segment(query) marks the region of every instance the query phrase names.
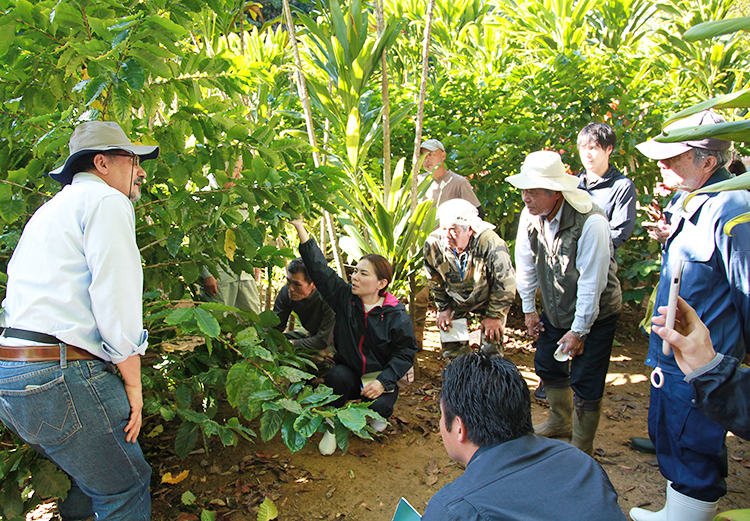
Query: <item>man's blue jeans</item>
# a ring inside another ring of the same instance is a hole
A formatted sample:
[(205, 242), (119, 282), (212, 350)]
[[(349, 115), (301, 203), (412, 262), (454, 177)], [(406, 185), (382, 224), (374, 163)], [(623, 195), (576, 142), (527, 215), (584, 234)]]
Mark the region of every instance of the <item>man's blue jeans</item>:
[(151, 469), (145, 460), (139, 444), (126, 442), (124, 428), (129, 421), (130, 407), (122, 381), (118, 376), (108, 372), (104, 363), (97, 360), (68, 362), (14, 362), (0, 361), (0, 420), (36, 450), (49, 458), (72, 478), (73, 482), (67, 499), (57, 504), (63, 521), (77, 521), (97, 515), (97, 520), (116, 521), (149, 521), (151, 509), (149, 488)]

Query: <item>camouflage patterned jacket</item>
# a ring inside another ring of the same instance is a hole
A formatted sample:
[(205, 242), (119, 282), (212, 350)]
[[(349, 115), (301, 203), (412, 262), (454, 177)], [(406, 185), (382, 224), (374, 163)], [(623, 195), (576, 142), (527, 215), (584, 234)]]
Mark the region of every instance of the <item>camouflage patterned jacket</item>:
[(463, 279), (454, 253), (446, 244), (440, 231), (434, 232), (429, 236), (424, 246), (424, 262), (425, 272), (439, 311), (451, 308), (455, 313), (457, 319), (471, 312), (490, 318), (505, 318), (515, 297), (516, 287), (515, 274), (507, 244), (492, 230), (486, 230), (478, 236), (472, 237), (467, 248), (468, 258)]

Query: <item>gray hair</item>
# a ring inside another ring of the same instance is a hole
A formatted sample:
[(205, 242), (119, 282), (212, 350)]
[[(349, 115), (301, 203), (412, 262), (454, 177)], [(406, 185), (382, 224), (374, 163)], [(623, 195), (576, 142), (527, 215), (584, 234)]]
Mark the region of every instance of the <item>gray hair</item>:
[(729, 163), (732, 158), (732, 150), (710, 150), (693, 146), (693, 151), (694, 165), (697, 166), (704, 160), (710, 157), (715, 157), (717, 161), (717, 166), (713, 169), (715, 171)]

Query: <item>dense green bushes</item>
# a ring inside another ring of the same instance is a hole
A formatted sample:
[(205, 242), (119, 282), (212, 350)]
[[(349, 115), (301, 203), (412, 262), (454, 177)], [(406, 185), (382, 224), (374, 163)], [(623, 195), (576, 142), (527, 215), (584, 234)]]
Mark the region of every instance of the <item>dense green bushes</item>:
[[(161, 159), (147, 163), (148, 185), (137, 208), (137, 238), (144, 261), (147, 317), (152, 342), (149, 368), (144, 373), (147, 412), (167, 421), (181, 418), (175, 451), (182, 456), (214, 434), (226, 445), (253, 435), (246, 422), (260, 417), (260, 435), (265, 440), (279, 432), (291, 450), (299, 450), (327, 416), (334, 419), (340, 444), (349, 430), (368, 437), (361, 409), (326, 410), (331, 391), (306, 385), (311, 367), (305, 353), (296, 352), (272, 329), (273, 314), (229, 313), (222, 306), (192, 304), (201, 267), (231, 266), (234, 270), (279, 269), (294, 252), (283, 240), (286, 218), (301, 213), (314, 220), (322, 208), (340, 217), (337, 232), (360, 230), (357, 247), (363, 251), (373, 234), (366, 213), (392, 194), (402, 211), (391, 224), (414, 222), (405, 192), (383, 190), (379, 51), (388, 49), (393, 157), (412, 157), (414, 103), (417, 98), (425, 6), (423, 1), (386, 1), (386, 35), (378, 41), (369, 8), (357, 2), (341, 6), (323, 0), (311, 8), (299, 41), (306, 52), (303, 68), (313, 90), (313, 126), (328, 166), (316, 167), (302, 127), (301, 104), (291, 76), (294, 69), (288, 33), (277, 24), (251, 29), (245, 4), (219, 0), (120, 2), (109, 0), (5, 0), (0, 3), (0, 183), (0, 263), (4, 269), (27, 218), (59, 188), (46, 175), (67, 153), (67, 139), (77, 121), (99, 118), (119, 121), (132, 138), (162, 146)], [(449, 149), (449, 167), (471, 178), (488, 216), (506, 239), (513, 239), (513, 224), (522, 203), (503, 181), (517, 171), (526, 153), (543, 148), (558, 149), (574, 171), (580, 168), (574, 143), (578, 130), (590, 121), (606, 121), (615, 128), (620, 142), (612, 160), (635, 180), (643, 203), (651, 202), (658, 169), (636, 153), (633, 145), (656, 134), (666, 116), (703, 97), (744, 87), (748, 56), (746, 36), (727, 35), (692, 44), (681, 41), (681, 33), (696, 22), (728, 16), (733, 0), (668, 1), (658, 4), (648, 0), (524, 0), (439, 0), (433, 29), (424, 135), (441, 139)], [(0, 502), (4, 518), (16, 518), (42, 495), (59, 495), (64, 486), (48, 486), (35, 456), (2, 432)], [(639, 228), (620, 255), (630, 298), (639, 303), (653, 284), (658, 253)], [(408, 251), (421, 233), (404, 225), (386, 237), (408, 273), (420, 260)], [(217, 417), (218, 402), (227, 398), (243, 420)], [(187, 336), (202, 338), (186, 352), (165, 349)], [(333, 196), (354, 186), (360, 187), (355, 197)]]

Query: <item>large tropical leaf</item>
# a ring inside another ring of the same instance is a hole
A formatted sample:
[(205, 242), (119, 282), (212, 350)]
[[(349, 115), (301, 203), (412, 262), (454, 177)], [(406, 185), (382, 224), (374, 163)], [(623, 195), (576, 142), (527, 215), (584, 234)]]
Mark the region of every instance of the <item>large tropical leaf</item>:
[(750, 30), (750, 16), (729, 19), (704, 22), (698, 24), (690, 28), (683, 34), (683, 38), (687, 41), (692, 42), (706, 39), (737, 32)]
[(739, 108), (750, 107), (750, 89), (746, 89), (716, 97), (690, 107), (675, 114), (665, 121), (665, 126), (675, 121), (682, 119), (699, 112), (713, 108), (718, 109)]
[(681, 128), (672, 130), (666, 133), (664, 131), (653, 139), (662, 142), (673, 142), (692, 141), (704, 139), (710, 137), (734, 141), (750, 142), (750, 120), (740, 121)]

